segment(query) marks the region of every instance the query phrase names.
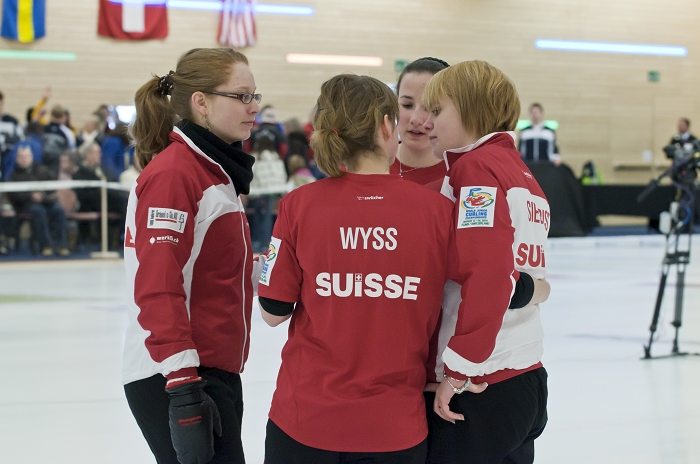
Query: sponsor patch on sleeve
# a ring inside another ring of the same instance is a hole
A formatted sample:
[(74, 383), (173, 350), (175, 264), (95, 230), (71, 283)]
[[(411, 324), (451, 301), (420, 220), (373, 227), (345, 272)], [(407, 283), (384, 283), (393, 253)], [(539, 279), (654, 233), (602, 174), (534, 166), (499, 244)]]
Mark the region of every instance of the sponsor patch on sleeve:
[(460, 191), (459, 203), (460, 205), (457, 229), (476, 227), (493, 227), (494, 223), (495, 209), (497, 191), (497, 187), (475, 186), (469, 187), (462, 187)]
[(267, 256), (267, 259), (263, 267), (259, 282), (261, 284), (270, 286), (269, 284), (272, 272), (276, 263), (277, 257), (279, 253), (281, 245), (281, 240), (273, 236), (269, 245)]
[(188, 213), (174, 209), (149, 207), (148, 216), (148, 222), (147, 227), (151, 229), (166, 229), (181, 233), (184, 233)]

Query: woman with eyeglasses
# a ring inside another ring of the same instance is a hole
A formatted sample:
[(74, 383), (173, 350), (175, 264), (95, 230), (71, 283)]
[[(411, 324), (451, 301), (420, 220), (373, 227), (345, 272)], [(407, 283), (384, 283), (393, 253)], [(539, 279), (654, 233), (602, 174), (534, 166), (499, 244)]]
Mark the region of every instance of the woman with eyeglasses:
[(241, 141), (248, 138), (261, 101), (246, 57), (235, 50), (223, 49), (192, 49), (181, 57), (175, 70), (161, 77), (154, 76), (135, 93), (137, 115), (131, 129), (137, 161), (143, 170), (130, 194), (126, 222), (125, 263), (130, 294), (123, 366), (123, 384), (130, 409), (158, 463), (245, 463), (240, 434), (243, 408), (240, 374), (248, 355), (252, 299), (254, 291), (251, 276), (254, 267), (248, 225), (239, 195), (249, 193), (254, 158), (240, 150)]

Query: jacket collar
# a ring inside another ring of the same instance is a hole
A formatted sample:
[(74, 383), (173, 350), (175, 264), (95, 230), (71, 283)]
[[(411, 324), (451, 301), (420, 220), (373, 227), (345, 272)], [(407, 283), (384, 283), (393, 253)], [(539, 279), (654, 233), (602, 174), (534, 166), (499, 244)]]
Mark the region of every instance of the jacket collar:
[(215, 161), (203, 151), (186, 135), (182, 131), (179, 127), (175, 126), (170, 136), (171, 141), (183, 142), (193, 151), (210, 163), (210, 167), (215, 173), (224, 175), (223, 179), (226, 179), (228, 185), (233, 185), (233, 181), (229, 175), (220, 164)]
[(472, 144), (459, 148), (448, 150), (443, 153), (443, 158), (445, 162), (447, 170), (449, 170), (451, 165), (455, 163), (462, 155), (475, 149), (483, 145), (497, 144), (509, 148), (515, 149), (516, 134), (512, 131), (506, 132), (496, 132), (485, 135)]

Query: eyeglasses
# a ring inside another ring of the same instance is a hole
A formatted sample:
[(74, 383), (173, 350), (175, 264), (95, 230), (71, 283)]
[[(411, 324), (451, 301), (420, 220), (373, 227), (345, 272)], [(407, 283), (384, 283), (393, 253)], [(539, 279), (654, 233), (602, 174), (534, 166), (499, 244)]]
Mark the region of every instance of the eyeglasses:
[(254, 94), (246, 93), (242, 94), (234, 93), (230, 93), (215, 91), (202, 91), (205, 93), (217, 95), (240, 100), (242, 103), (247, 104), (251, 103), (254, 99), (259, 105), (262, 99), (262, 94)]

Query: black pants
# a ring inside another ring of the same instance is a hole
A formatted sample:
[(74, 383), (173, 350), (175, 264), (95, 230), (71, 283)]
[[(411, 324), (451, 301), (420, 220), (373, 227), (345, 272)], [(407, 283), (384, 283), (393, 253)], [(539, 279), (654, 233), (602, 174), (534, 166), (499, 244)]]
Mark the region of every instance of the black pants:
[[(265, 444), (265, 464), (348, 464), (352, 463), (375, 464), (424, 464), (427, 451), (427, 444), (426, 440), (414, 447), (404, 450), (393, 452), (336, 452), (323, 450), (306, 446), (294, 440), (270, 420), (268, 420)], [(352, 436), (347, 438), (352, 441)]]
[[(169, 398), (165, 390), (166, 378), (159, 374), (152, 377), (127, 384), (124, 388), (129, 406), (150, 448), (159, 464), (179, 464), (171, 440), (168, 411)], [(242, 390), (240, 375), (226, 372), (218, 369), (198, 367), (198, 371), (201, 377), (206, 380), (205, 392), (210, 396), (217, 406), (221, 416), (222, 437), (214, 436), (215, 457), (210, 463), (223, 464), (245, 464), (241, 436), (241, 429), (243, 409)]]
[(541, 435), (547, 422), (547, 374), (544, 368), (540, 368), (489, 386), (480, 394), (465, 393), (453, 396), (449, 406), (452, 411), (464, 415), (465, 420), (452, 424), (439, 417), (433, 410), (435, 393), (425, 393), (429, 431), (427, 464), (532, 464), (534, 460), (534, 440)]

